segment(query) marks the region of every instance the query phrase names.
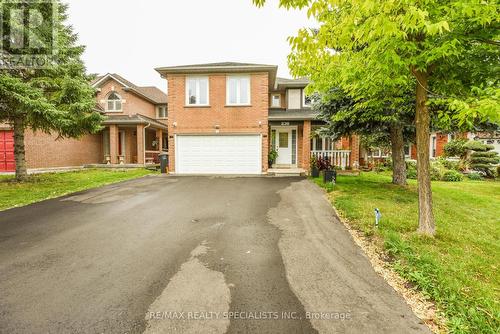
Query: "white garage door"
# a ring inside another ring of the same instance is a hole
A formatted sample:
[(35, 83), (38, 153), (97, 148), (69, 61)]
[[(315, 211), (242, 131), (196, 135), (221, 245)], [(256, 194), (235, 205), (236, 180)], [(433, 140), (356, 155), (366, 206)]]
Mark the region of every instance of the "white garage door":
[(261, 174), (261, 135), (217, 135), (200, 136), (188, 135), (178, 135), (176, 148), (176, 172), (180, 174)]

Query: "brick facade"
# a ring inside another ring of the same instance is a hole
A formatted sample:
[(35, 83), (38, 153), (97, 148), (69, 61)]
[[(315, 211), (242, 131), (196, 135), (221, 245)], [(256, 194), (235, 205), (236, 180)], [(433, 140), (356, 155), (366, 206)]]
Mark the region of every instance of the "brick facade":
[(25, 133), (25, 142), (26, 162), (28, 168), (40, 168), (69, 167), (80, 166), (85, 164), (98, 163), (102, 163), (102, 135), (98, 134), (94, 135), (86, 135), (79, 139), (57, 139), (57, 135), (53, 134), (47, 134), (40, 132), (34, 132), (28, 129)]
[(123, 85), (113, 79), (108, 79), (101, 87), (96, 97), (97, 103), (101, 106), (103, 110), (107, 110), (106, 100), (109, 94), (114, 91), (122, 97), (122, 111), (118, 112), (106, 112), (110, 115), (131, 115), (140, 114), (155, 119), (156, 117), (156, 105), (148, 101), (134, 93), (125, 90)]
[(168, 85), (168, 108), (169, 120), (168, 124), (169, 144), (169, 170), (175, 172), (175, 134), (182, 134), (258, 134), (262, 134), (262, 172), (267, 171), (269, 143), (268, 130), (268, 108), (269, 102), (268, 73), (251, 73), (251, 90), (250, 106), (226, 106), (226, 82), (227, 74), (221, 73), (208, 74), (209, 80), (209, 106), (185, 106), (185, 91), (186, 75), (172, 74), (167, 75)]

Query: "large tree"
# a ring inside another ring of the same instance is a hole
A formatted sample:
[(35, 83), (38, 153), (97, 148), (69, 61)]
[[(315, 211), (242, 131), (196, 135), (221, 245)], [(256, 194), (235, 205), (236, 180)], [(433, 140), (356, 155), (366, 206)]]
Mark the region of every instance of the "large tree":
[[(445, 104), (454, 111), (454, 116), (461, 124), (470, 123), (478, 119), (496, 123), (500, 122), (499, 104), (500, 96), (499, 79), (499, 30), (500, 6), (496, 0), (431, 0), (417, 1), (409, 0), (395, 1), (373, 0), (280, 0), (280, 7), (308, 8), (308, 14), (319, 23), (318, 29), (301, 29), (297, 36), (290, 39), (293, 52), (288, 58), (293, 74), (300, 76), (308, 75), (312, 81), (312, 90), (323, 92), (336, 85), (354, 98), (372, 101), (381, 86), (389, 87), (391, 91), (415, 81), (415, 110), (419, 203), (419, 233), (434, 235), (435, 229), (430, 178), (429, 145), (430, 123), (429, 95)], [(266, 0), (253, 0), (258, 5), (262, 5)]]
[(325, 121), (326, 125), (321, 130), (322, 134), (330, 136), (336, 139), (353, 134), (375, 137), (386, 144), (390, 144), (393, 171), (392, 182), (399, 185), (406, 185), (406, 169), (404, 145), (414, 140), (413, 103), (412, 95), (401, 96), (392, 96), (386, 91), (382, 91), (377, 101), (383, 101), (383, 103), (369, 104), (362, 100), (356, 101), (339, 88), (333, 88), (326, 94), (321, 95), (314, 107), (319, 113), (319, 118)]
[[(54, 26), (48, 25), (47, 29), (40, 29), (36, 32), (43, 35), (40, 39), (44, 39), (49, 34), (54, 37), (53, 44), (54, 54), (47, 58), (47, 62), (43, 67), (23, 66), (4, 66), (0, 68), (0, 123), (8, 123), (14, 128), (14, 144), (16, 168), (16, 179), (23, 180), (27, 175), (25, 156), (24, 134), (26, 129), (48, 133), (57, 133), (61, 138), (68, 137), (77, 138), (87, 133), (94, 133), (100, 130), (100, 125), (102, 118), (99, 113), (95, 111), (95, 91), (90, 84), (91, 78), (86, 74), (86, 70), (81, 58), (84, 48), (76, 43), (77, 37), (70, 26), (65, 24), (67, 7), (58, 1), (53, 1), (52, 5), (58, 10), (53, 11), (54, 7), (46, 6), (47, 1), (32, 1), (26, 3), (28, 8), (44, 13), (50, 11), (57, 14), (52, 17)], [(0, 52), (3, 60), (13, 56), (9, 51), (4, 48)], [(0, 7), (6, 4), (5, 9), (13, 2), (0, 1)], [(23, 31), (23, 27), (12, 26), (11, 30)], [(3, 36), (5, 42), (10, 36)], [(27, 24), (22, 19), (20, 25)], [(12, 20), (12, 25), (17, 22)]]

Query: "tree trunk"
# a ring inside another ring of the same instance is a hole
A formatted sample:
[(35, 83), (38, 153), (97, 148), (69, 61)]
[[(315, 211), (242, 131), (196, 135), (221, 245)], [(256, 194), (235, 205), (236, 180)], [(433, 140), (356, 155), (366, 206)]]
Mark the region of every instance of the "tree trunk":
[(406, 168), (404, 147), (403, 128), (401, 125), (392, 125), (390, 128), (391, 148), (392, 154), (392, 165), (393, 169), (392, 178), (392, 183), (398, 185), (407, 185), (406, 178)]
[(16, 168), (16, 181), (22, 181), (26, 179), (28, 175), (27, 173), (25, 157), (24, 131), (25, 130), (24, 121), (22, 118), (16, 118), (13, 123), (14, 129), (14, 149)]
[(419, 225), (418, 232), (422, 234), (433, 236), (435, 233), (435, 221), (432, 209), (432, 197), (430, 173), (430, 115), (427, 104), (428, 78), (428, 73), (417, 70), (412, 71), (417, 79), (416, 92), (416, 133), (417, 155), (417, 163), (419, 206)]

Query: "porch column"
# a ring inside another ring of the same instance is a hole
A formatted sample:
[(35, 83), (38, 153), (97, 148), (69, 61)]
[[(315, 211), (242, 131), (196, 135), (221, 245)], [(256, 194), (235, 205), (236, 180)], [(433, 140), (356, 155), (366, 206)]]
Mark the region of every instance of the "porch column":
[(136, 135), (137, 141), (137, 163), (140, 164), (144, 164), (145, 162), (145, 146), (144, 129), (144, 125), (140, 124), (138, 124), (136, 129), (137, 137)]
[(116, 125), (110, 125), (109, 128), (109, 136), (110, 148), (109, 152), (112, 165), (113, 164), (117, 164), (118, 162), (118, 147), (119, 143), (118, 132), (118, 126)]
[(357, 135), (353, 135), (351, 138), (351, 149), (350, 162), (350, 166), (354, 168), (354, 169), (358, 169), (360, 165), (360, 137)]
[(311, 149), (310, 145), (311, 133), (311, 121), (309, 120), (305, 120), (304, 123), (303, 127), (303, 131), (302, 156), (302, 168), (309, 172), (310, 169), (310, 165)]
[(158, 140), (158, 148), (157, 146), (158, 151), (162, 152), (163, 149), (162, 145), (163, 145), (162, 137), (163, 131), (161, 129), (157, 129), (156, 132), (156, 137)]

